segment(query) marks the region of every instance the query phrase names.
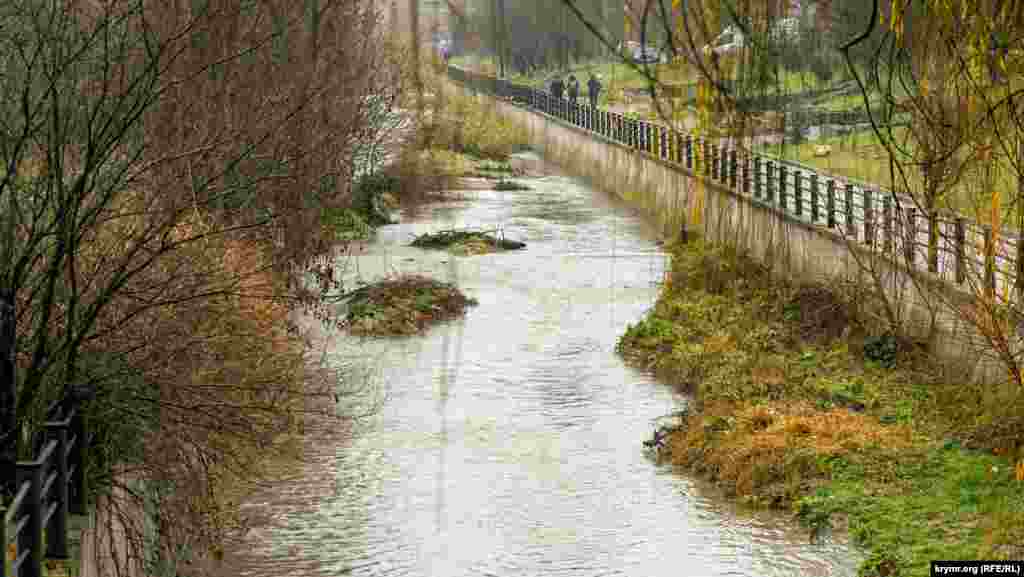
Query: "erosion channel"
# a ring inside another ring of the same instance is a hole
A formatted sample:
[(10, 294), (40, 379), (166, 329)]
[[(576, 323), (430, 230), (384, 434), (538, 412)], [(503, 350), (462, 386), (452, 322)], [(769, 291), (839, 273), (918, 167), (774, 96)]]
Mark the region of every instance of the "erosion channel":
[[(373, 413), (357, 421), (350, 435), (310, 442), (305, 466), (284, 485), (256, 494), (242, 509), (259, 523), (248, 533), (244, 550), (229, 552), (227, 560), (241, 575), (558, 576), (794, 576), (855, 575), (857, 552), (831, 540), (810, 544), (807, 531), (786, 515), (737, 510), (707, 486), (654, 462), (642, 449), (658, 417), (680, 410), (687, 399), (653, 378), (627, 367), (614, 351), (616, 339), (654, 303), (667, 261), (652, 233), (633, 210), (569, 177), (552, 174), (523, 180), (531, 191), (470, 190), (459, 199), (432, 204), (378, 231), (375, 240), (349, 262), (347, 274), (371, 282), (388, 273), (417, 273), (454, 283), (479, 302), (464, 318), (434, 327), (421, 336), (376, 339), (334, 334), (327, 362), (373, 379), (360, 401)], [(504, 230), (504, 237), (525, 242), (526, 249), (463, 257), (407, 246), (415, 234), (462, 227)]]

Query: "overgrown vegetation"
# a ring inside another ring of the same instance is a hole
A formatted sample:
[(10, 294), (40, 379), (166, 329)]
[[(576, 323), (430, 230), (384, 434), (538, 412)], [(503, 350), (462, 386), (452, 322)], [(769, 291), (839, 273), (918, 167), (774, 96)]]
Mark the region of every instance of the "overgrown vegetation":
[(668, 435), (663, 454), (674, 463), (708, 475), (747, 503), (793, 509), (817, 536), (829, 526), (848, 527), (850, 535), (870, 554), (861, 571), (863, 575), (927, 575), (932, 559), (1012, 559), (1024, 556), (1024, 400), (1019, 389), (976, 384), (925, 354), (919, 346), (874, 329), (865, 319), (864, 298), (837, 285), (830, 287), (789, 284), (743, 254), (697, 242), (673, 247), (672, 274), (651, 313), (624, 333), (617, 348), (627, 359), (696, 394), (684, 427)]
[(351, 207), (325, 207), (322, 213), (322, 224), (333, 230), (338, 241), (345, 242), (369, 239), (376, 228), (393, 222), (390, 212), (398, 207), (396, 192), (400, 185), (399, 179), (385, 169), (362, 176), (353, 184), (352, 203)]
[[(83, 408), (92, 427), (87, 471), (97, 506), (97, 528), (107, 533), (109, 547), (94, 550), (118, 565), (108, 571), (174, 573), (184, 549), (196, 560), (216, 560), (236, 524), (238, 490), (260, 478), (269, 457), (294, 458), (293, 445), (312, 402), (333, 398), (332, 375), (307, 362), (309, 344), (289, 318), (319, 297), (297, 288), (307, 265), (330, 250), (335, 234), (321, 225), (323, 214), (352, 208), (353, 180), (376, 157), (375, 149), (392, 125), (380, 119), (391, 113), (402, 84), (391, 76), (391, 54), (381, 42), (373, 8), (350, 0), (304, 4), (274, 0), (260, 3), (56, 2), (13, 0), (0, 7), (0, 280), (0, 298), (13, 314), (13, 339), (4, 339), (0, 388), (0, 452), (9, 460), (30, 458), (46, 405), (84, 388), (92, 397)], [(154, 494), (149, 520), (141, 513), (148, 493)], [(4, 498), (13, 496), (12, 479), (5, 475)], [(155, 528), (147, 543), (144, 526)]]
[(445, 230), (434, 233), (426, 233), (418, 236), (412, 241), (411, 246), (425, 248), (447, 250), (453, 254), (461, 256), (485, 254), (499, 251), (514, 250), (526, 247), (524, 243), (489, 234), (493, 231), (455, 230)]
[(380, 336), (412, 335), (421, 332), (431, 325), (463, 315), (468, 307), (477, 305), (477, 301), (466, 296), (453, 285), (418, 275), (405, 275), (380, 281), (353, 291), (346, 296), (347, 311), (342, 325), (354, 334)]
[(449, 85), (438, 75), (431, 75), (432, 90), (435, 97), (431, 104), (430, 117), (424, 120), (422, 148), (454, 151), (476, 161), (485, 161), (477, 164), (477, 168), (484, 170), (510, 172), (507, 160), (510, 155), (527, 146), (529, 141), (525, 128), (506, 119), (494, 111), (495, 104), (492, 100), (462, 93)]

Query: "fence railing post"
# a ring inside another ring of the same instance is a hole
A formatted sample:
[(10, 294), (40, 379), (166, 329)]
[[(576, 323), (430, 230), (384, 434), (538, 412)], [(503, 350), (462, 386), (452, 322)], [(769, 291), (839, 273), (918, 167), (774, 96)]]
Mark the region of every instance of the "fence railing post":
[(939, 242), (938, 219), (938, 213), (933, 209), (927, 214), (928, 232), (928, 270), (935, 274), (938, 270), (938, 246)]
[(709, 147), (710, 159), (710, 177), (712, 182), (716, 182), (719, 181), (719, 151), (718, 147), (713, 145)]
[[(19, 462), (16, 466), (16, 486), (20, 487), (25, 482), (29, 483), (29, 489), (22, 506), (27, 513), (28, 521), (18, 537), (18, 552), (30, 551), (29, 555), (20, 568), (19, 577), (42, 577), (42, 569), (44, 558), (44, 552), (41, 545), (43, 541), (42, 504), (42, 480), (43, 464), (34, 461), (29, 463)], [(7, 554), (6, 549), (3, 554)]]
[(873, 205), (873, 191), (870, 189), (863, 189), (864, 205), (864, 226), (865, 242), (869, 247), (874, 248), (876, 239), (874, 222)]
[(705, 176), (706, 177), (713, 180), (715, 156), (714, 151), (714, 147), (708, 138), (703, 139), (704, 145), (704, 154)]
[(803, 175), (801, 170), (797, 169), (794, 172), (793, 182), (794, 180), (794, 188), (795, 206), (794, 210), (797, 217), (802, 217), (803, 213), (803, 191), (802, 187), (803, 181)]
[(915, 247), (917, 240), (917, 222), (916, 209), (913, 207), (908, 207), (906, 217), (906, 225), (904, 245), (904, 256), (910, 268), (914, 266), (916, 252)]
[(837, 226), (836, 209), (836, 182), (832, 179), (828, 179), (826, 183), (826, 211), (827, 227), (834, 230)]
[(67, 460), (68, 432), (69, 423), (62, 411), (60, 422), (48, 422), (45, 426), (48, 439), (55, 440), (57, 444), (53, 463), (56, 475), (54, 484), (51, 488), (55, 504), (55, 510), (46, 526), (47, 538), (46, 557), (60, 559), (68, 559), (67, 534), (68, 494), (68, 464)]
[(727, 147), (724, 143), (719, 146), (719, 182), (723, 184), (727, 184), (728, 174), (728, 154)]
[(893, 243), (892, 201), (889, 195), (883, 195), (882, 200), (882, 209), (883, 229), (884, 239), (883, 250), (886, 255), (892, 254)]
[(762, 181), (760, 176), (761, 170), (761, 160), (760, 156), (756, 155), (753, 158), (753, 195), (755, 199), (760, 199), (762, 196), (762, 189), (761, 185)]
[[(955, 233), (955, 257), (956, 261), (955, 265), (956, 283), (963, 284), (966, 279), (966, 252), (965, 248), (966, 242), (966, 230), (964, 217), (957, 216), (954, 221)], [(1020, 270), (1021, 262), (1023, 261), (1018, 260), (1018, 270)]]
[(729, 186), (731, 190), (736, 190), (737, 180), (737, 173), (738, 167), (737, 152), (735, 148), (729, 149)]
[(742, 161), (741, 162), (743, 169), (742, 190), (745, 195), (749, 196), (751, 192), (751, 177), (750, 173), (751, 165), (751, 159), (749, 153), (745, 152), (742, 156)]
[(686, 140), (685, 146), (686, 166), (687, 169), (692, 171), (693, 167), (693, 160), (694, 156), (693, 151), (693, 138), (691, 134), (687, 134), (685, 138)]
[(17, 493), (17, 487), (10, 484), (11, 479), (17, 459), (16, 445), (13, 441), (17, 432), (17, 381), (16, 374), (17, 366), (15, 360), (17, 335), (16, 328), (16, 301), (14, 291), (8, 287), (1, 287), (0, 292), (0, 435), (5, 434), (13, 436), (0, 452), (0, 470), (4, 476), (0, 480), (6, 490), (13, 494)]
[(810, 191), (811, 213), (811, 220), (812, 224), (817, 224), (820, 215), (819, 198), (819, 178), (817, 172), (812, 172), (810, 176)]
[(788, 171), (786, 165), (780, 163), (778, 167), (779, 181), (778, 191), (779, 201), (778, 203), (783, 212), (788, 212), (787, 185), (787, 175)]
[(766, 163), (766, 175), (765, 179), (766, 183), (766, 202), (769, 204), (774, 204), (774, 188), (775, 184), (774, 179), (774, 162), (769, 159)]
[(856, 239), (856, 229), (854, 225), (854, 209), (853, 205), (854, 191), (854, 186), (851, 182), (846, 184), (845, 205), (845, 211), (846, 229), (843, 234), (846, 236), (852, 236)]

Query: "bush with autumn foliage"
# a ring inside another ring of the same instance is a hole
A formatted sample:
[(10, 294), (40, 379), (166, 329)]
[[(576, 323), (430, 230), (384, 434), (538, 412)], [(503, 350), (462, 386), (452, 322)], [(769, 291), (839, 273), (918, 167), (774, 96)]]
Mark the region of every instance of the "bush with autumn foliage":
[[(352, 206), (352, 182), (379, 161), (376, 150), (394, 127), (386, 119), (402, 89), (373, 7), (357, 0), (243, 3), (212, 0), (182, 4), (143, 0), (47, 3), (15, 0), (0, 8), (0, 283), (0, 295), (14, 305), (14, 379), (0, 384), (0, 451), (6, 459), (30, 457), (45, 407), (78, 389), (90, 392), (84, 407), (91, 436), (87, 468), (92, 499), (124, 565), (157, 564), (172, 571), (182, 550), (214, 559), (233, 530), (235, 491), (260, 477), (267, 458), (285, 457), (308, 416), (332, 405), (337, 383), (330, 371), (308, 363), (310, 342), (292, 322), (292, 314), (317, 304), (318, 294), (303, 287), (309, 264), (332, 253), (335, 231), (322, 225), (322, 213)], [(155, 527), (156, 540), (146, 543), (145, 526)]]

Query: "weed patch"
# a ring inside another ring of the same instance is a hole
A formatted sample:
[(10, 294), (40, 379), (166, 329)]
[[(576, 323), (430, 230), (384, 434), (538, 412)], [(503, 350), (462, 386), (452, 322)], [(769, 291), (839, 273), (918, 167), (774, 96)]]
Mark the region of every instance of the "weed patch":
[(419, 333), (432, 324), (460, 316), (471, 306), (475, 306), (477, 301), (466, 296), (453, 285), (417, 275), (405, 275), (379, 282), (356, 290), (349, 294), (347, 300), (347, 313), (342, 324), (353, 334), (383, 336), (408, 335)]
[(464, 256), (484, 254), (501, 251), (523, 249), (526, 243), (499, 238), (485, 231), (461, 230), (446, 230), (433, 233), (428, 233), (418, 236), (412, 241), (411, 246), (422, 248), (445, 250), (458, 256)]
[(1024, 456), (1024, 407), (1020, 392), (1005, 387), (972, 385), (944, 380), (936, 362), (893, 335), (870, 336), (849, 300), (827, 286), (794, 285), (772, 277), (765, 267), (730, 249), (707, 247), (697, 242), (673, 247), (672, 273), (652, 311), (623, 334), (616, 349), (629, 361), (694, 394), (687, 420), (660, 440), (662, 457), (713, 479), (739, 499), (753, 504), (792, 509), (815, 537), (835, 526), (846, 526), (852, 538), (868, 551), (861, 575), (927, 575), (931, 559), (1010, 559), (1024, 556), (1024, 467), (1014, 467)]
[(517, 191), (530, 190), (530, 187), (522, 183), (516, 181), (505, 179), (500, 179), (494, 186), (494, 190), (501, 191)]

